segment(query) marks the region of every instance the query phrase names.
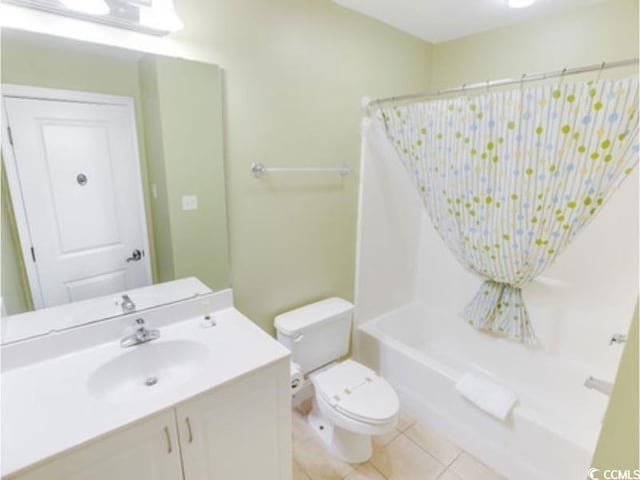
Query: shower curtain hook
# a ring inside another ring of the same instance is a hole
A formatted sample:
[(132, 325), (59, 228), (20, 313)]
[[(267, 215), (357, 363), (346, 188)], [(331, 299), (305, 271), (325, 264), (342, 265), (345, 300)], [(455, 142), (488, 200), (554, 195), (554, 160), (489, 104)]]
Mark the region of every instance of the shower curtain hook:
[(361, 100), (361, 107), (363, 111), (364, 115), (368, 117), (371, 116), (371, 111), (370, 107), (371, 101), (369, 97), (365, 96), (363, 96)]
[(567, 70), (568, 70), (567, 67), (564, 67), (561, 72), (560, 76), (560, 80), (558, 84), (558, 88), (561, 86), (566, 76)]
[(524, 83), (526, 75), (526, 73), (523, 73), (520, 79), (519, 91), (520, 99), (520, 108), (522, 109), (524, 105)]
[(596, 80), (597, 81), (599, 81), (601, 79), (602, 73), (605, 67), (606, 63), (606, 61), (603, 61), (598, 72), (598, 74)]
[(489, 93), (490, 85), (490, 80), (487, 80), (486, 83), (486, 92)]

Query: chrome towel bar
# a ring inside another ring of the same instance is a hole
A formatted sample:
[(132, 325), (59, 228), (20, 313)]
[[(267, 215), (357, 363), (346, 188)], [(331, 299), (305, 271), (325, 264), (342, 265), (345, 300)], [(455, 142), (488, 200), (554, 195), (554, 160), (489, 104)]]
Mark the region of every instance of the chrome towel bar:
[(308, 167), (267, 167), (257, 161), (251, 164), (251, 172), (255, 178), (259, 178), (269, 173), (330, 173), (337, 174), (341, 176), (344, 176), (352, 172), (352, 168), (345, 164), (339, 167), (324, 168)]

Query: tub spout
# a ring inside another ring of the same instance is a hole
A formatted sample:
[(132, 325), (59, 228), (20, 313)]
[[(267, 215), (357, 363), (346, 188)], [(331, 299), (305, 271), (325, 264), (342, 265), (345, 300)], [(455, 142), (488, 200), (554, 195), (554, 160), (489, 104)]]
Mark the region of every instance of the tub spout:
[(608, 396), (612, 393), (613, 383), (609, 382), (589, 376), (585, 381), (584, 384), (585, 388), (593, 389), (602, 393)]

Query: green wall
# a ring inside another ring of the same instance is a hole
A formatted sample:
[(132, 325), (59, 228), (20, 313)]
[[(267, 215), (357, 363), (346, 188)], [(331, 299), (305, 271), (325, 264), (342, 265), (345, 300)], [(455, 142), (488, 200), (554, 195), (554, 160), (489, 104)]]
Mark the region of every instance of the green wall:
[(422, 90), (432, 86), (446, 86), (590, 63), (637, 56), (637, 4), (636, 0), (611, 1), (573, 11), (559, 16), (533, 21), (433, 46), (326, 0), (210, 1), (183, 0), (176, 5), (187, 29), (172, 36), (217, 59), (225, 73), (227, 182), (232, 280), (237, 307), (269, 332), (277, 313), (332, 294), (353, 300), (358, 175), (349, 175), (342, 181), (332, 177), (281, 175), (256, 181), (249, 173), (250, 163), (258, 161), (268, 166), (331, 166), (346, 162), (358, 170), (360, 101), (363, 94), (374, 98)]
[(175, 278), (175, 272), (173, 260), (173, 251), (169, 213), (169, 200), (167, 191), (166, 164), (162, 135), (163, 130), (159, 90), (156, 69), (156, 65), (151, 56), (147, 56), (140, 61), (140, 83), (142, 96), (141, 100), (142, 114), (145, 125), (144, 139), (147, 152), (147, 162), (149, 174), (149, 183), (156, 185), (155, 195), (152, 195), (151, 207), (150, 211), (153, 224), (154, 245), (156, 250), (156, 273), (158, 282), (164, 282)]
[(639, 359), (638, 336), (639, 332), (638, 307), (636, 307), (635, 313), (610, 400), (604, 420), (598, 445), (593, 460), (593, 466), (601, 470), (612, 469), (629, 470), (633, 471), (640, 468), (639, 423), (640, 425), (639, 392), (640, 388), (639, 375)]
[[(377, 97), (424, 89), (428, 86), (431, 46), (381, 23), (347, 10), (327, 0), (212, 0), (207, 2), (180, 0), (176, 5), (187, 28), (175, 37), (210, 53), (224, 69), (225, 107), (225, 138), (232, 283), (237, 307), (267, 331), (272, 332), (275, 314), (333, 294), (353, 301), (361, 109), (361, 96)], [(356, 172), (342, 179), (337, 176), (282, 174), (256, 180), (249, 172), (251, 162), (261, 162), (268, 166), (337, 166), (346, 161)]]
[(346, 162), (358, 170), (359, 154), (360, 99), (364, 94), (374, 98), (429, 88), (534, 72), (637, 55), (637, 2), (633, 0), (609, 1), (554, 17), (521, 24), (433, 46), (326, 0), (260, 0), (212, 1), (182, 0), (177, 6), (187, 28), (172, 37), (216, 58), (224, 70), (226, 168), (232, 281), (237, 306), (269, 332), (276, 313), (331, 294), (353, 299), (358, 174), (341, 179), (328, 176), (275, 176), (256, 181), (248, 170), (253, 161), (276, 166), (331, 166)]
[[(157, 227), (155, 239), (158, 252), (158, 272), (160, 281), (194, 275), (214, 290), (230, 287), (223, 144), (222, 105), (222, 89), (220, 69), (214, 65), (163, 57), (150, 56), (141, 61), (141, 82), (143, 86), (143, 110), (145, 119), (150, 179), (157, 187), (157, 198), (152, 199), (154, 222)], [(182, 195), (198, 195), (198, 210), (182, 211)]]
[(613, 0), (582, 8), (560, 15), (514, 25), (440, 44), (434, 46), (431, 81), (432, 87), (437, 88), (509, 77), (519, 78), (523, 73), (537, 73), (610, 61), (638, 57), (638, 0)]
[(0, 279), (2, 287), (2, 297), (7, 314), (24, 312), (33, 308), (24, 268), (20, 246), (12, 210), (7, 207), (10, 201), (4, 168), (2, 164), (1, 181), (2, 192), (0, 214), (1, 221), (0, 225), (1, 265)]

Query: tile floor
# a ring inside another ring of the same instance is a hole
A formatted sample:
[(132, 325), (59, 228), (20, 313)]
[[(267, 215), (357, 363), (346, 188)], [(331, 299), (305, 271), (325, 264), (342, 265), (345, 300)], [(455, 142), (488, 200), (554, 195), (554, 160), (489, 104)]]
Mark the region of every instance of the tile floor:
[(310, 405), (307, 403), (293, 412), (293, 480), (300, 480), (472, 480), (505, 480), (496, 473), (469, 454), (441, 436), (425, 428), (408, 415), (402, 413), (396, 430), (382, 437), (374, 437), (374, 454), (369, 462), (358, 465), (351, 465), (335, 459), (328, 453), (307, 422), (306, 417)]

